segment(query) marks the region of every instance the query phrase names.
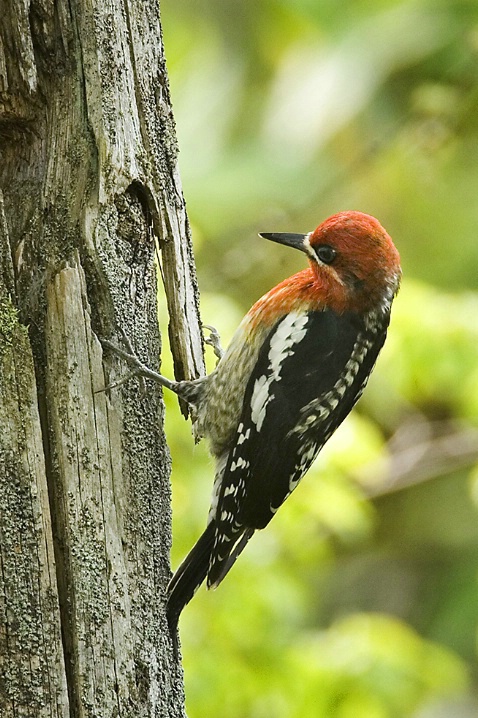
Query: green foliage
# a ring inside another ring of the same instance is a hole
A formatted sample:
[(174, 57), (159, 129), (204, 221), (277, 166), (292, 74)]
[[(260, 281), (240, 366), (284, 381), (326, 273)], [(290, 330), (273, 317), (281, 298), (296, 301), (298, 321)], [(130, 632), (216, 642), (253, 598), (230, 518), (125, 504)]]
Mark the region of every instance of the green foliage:
[[(258, 239), (257, 231), (307, 231), (339, 209), (359, 209), (376, 215), (394, 238), (403, 260), (404, 282), (394, 308), (389, 338), (359, 407), (333, 437), (306, 478), (267, 529), (256, 536), (217, 593), (199, 592), (180, 618), (189, 718), (219, 714), (227, 718), (430, 718), (475, 716), (478, 549), (478, 295), (477, 290), (478, 228), (478, 4), (470, 2), (357, 1), (268, 0), (262, 3), (224, 3), (219, 0), (179, 3), (162, 0), (163, 25), (179, 139), (181, 171), (194, 234), (204, 321), (217, 326), (226, 345), (245, 310), (270, 286), (303, 266), (303, 258)], [(204, 444), (194, 447), (188, 425), (181, 419), (175, 398), (167, 396), (167, 431), (173, 457), (174, 567), (192, 545), (205, 524), (214, 467)], [(163, 373), (173, 371), (165, 351)]]

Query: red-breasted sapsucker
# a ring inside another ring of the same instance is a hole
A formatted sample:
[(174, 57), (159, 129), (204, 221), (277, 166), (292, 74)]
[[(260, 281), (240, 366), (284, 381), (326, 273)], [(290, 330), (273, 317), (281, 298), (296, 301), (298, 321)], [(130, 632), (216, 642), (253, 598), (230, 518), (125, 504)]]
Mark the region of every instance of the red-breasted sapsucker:
[[(194, 381), (172, 382), (146, 369), (146, 375), (155, 378), (190, 403), (196, 436), (208, 438), (217, 465), (212, 501), (206, 529), (177, 570), (168, 587), (167, 614), (174, 641), (179, 614), (206, 577), (208, 587), (216, 587), (223, 579), (255, 531), (265, 527), (308, 470), (320, 450), (351, 410), (363, 391), (386, 337), (392, 301), (398, 289), (401, 275), (399, 255), (389, 235), (374, 217), (349, 210), (330, 217), (309, 234), (262, 233), (262, 237), (298, 249), (307, 255), (309, 267), (283, 281), (258, 300), (243, 319), (228, 348), (211, 374)], [(139, 366), (139, 361), (123, 352), (124, 356)]]

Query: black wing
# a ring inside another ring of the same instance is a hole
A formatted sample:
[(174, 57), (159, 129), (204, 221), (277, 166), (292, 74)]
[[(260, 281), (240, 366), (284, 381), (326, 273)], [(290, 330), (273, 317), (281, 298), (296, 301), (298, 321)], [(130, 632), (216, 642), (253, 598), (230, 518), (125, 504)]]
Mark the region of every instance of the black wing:
[(361, 394), (385, 339), (389, 316), (383, 315), (381, 321), (366, 324), (360, 316), (350, 313), (339, 315), (329, 310), (299, 315), (288, 315), (274, 326), (262, 348), (246, 389), (241, 419), (224, 472), (216, 516), (216, 534), (207, 583), (218, 585), (239, 553), (235, 547), (246, 544), (240, 540), (246, 531), (252, 536), (250, 529), (264, 528), (306, 472), (324, 444), (350, 411)]

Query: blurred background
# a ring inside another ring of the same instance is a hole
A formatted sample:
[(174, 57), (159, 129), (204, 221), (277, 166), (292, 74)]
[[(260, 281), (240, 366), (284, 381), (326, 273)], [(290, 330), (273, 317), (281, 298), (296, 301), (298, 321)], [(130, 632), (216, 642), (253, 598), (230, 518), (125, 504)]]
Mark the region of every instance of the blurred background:
[[(304, 266), (304, 256), (257, 238), (258, 231), (308, 232), (331, 213), (352, 208), (376, 215), (394, 239), (403, 259), (404, 281), (393, 311), (389, 338), (362, 401), (320, 455), (312, 470), (265, 531), (257, 534), (217, 592), (199, 591), (180, 619), (189, 718), (403, 718), (475, 718), (478, 714), (477, 630), (478, 626), (478, 2), (355, 0), (162, 0), (163, 30), (180, 151), (180, 169), (193, 232), (204, 322), (217, 326), (225, 345), (248, 307), (271, 286)], [(177, 565), (204, 528), (214, 470), (205, 445), (195, 446), (174, 398), (167, 395), (167, 430), (173, 458), (174, 526), (173, 567)], [(163, 371), (173, 371), (165, 350)], [(208, 349), (209, 369), (215, 360)]]

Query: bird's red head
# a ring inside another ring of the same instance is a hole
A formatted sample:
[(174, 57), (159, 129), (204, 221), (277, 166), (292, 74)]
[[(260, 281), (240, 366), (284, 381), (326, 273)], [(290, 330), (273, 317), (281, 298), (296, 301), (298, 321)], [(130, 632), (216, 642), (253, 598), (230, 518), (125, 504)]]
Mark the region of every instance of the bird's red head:
[(331, 216), (316, 228), (305, 241), (305, 246), (309, 245), (308, 249), (309, 261), (313, 271), (322, 285), (340, 303), (365, 306), (373, 305), (382, 300), (391, 301), (398, 289), (401, 276), (400, 258), (391, 238), (374, 216), (355, 211), (347, 211)]
[(290, 234), (262, 234), (267, 238), (299, 249), (308, 255), (318, 294), (323, 302), (339, 311), (355, 310), (366, 311), (382, 304), (389, 306), (398, 289), (401, 277), (400, 258), (391, 238), (378, 221), (372, 216), (356, 211), (346, 211), (331, 216), (308, 235)]

